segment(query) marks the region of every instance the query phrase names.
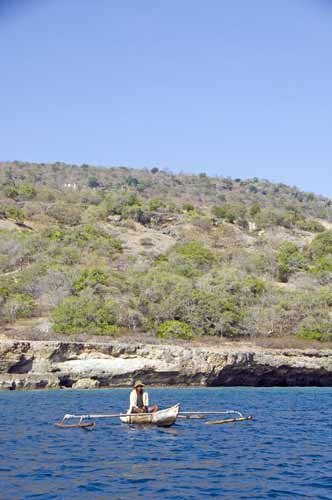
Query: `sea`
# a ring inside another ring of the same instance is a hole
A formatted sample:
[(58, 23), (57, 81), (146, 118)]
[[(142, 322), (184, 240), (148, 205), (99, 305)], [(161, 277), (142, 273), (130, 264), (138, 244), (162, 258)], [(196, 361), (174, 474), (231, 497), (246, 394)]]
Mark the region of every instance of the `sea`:
[(0, 499), (5, 500), (56, 500), (120, 500), (157, 499), (188, 500), (213, 499), (236, 500), (245, 499), (332, 500), (332, 388), (171, 388), (149, 388), (150, 402), (167, 407), (179, 402), (183, 411), (239, 410), (245, 415), (254, 415), (254, 420), (222, 425), (206, 425), (204, 420), (178, 420), (175, 425), (167, 429), (148, 426), (141, 427), (122, 423), (116, 418), (96, 420), (96, 426), (93, 430), (73, 429), (59, 429), (53, 425), (66, 413), (118, 413), (128, 408), (129, 389), (105, 389), (81, 391), (67, 390), (0, 393)]

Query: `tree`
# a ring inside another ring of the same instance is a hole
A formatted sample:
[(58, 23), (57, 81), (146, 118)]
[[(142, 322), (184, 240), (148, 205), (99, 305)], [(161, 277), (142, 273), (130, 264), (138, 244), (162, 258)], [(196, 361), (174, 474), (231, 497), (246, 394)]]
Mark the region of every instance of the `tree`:
[(301, 270), (306, 269), (307, 263), (305, 257), (296, 244), (289, 242), (281, 244), (278, 250), (279, 278), (280, 282), (287, 282), (291, 274)]
[(77, 297), (73, 296), (66, 299), (58, 306), (54, 310), (52, 315), (54, 323), (54, 329), (56, 333), (62, 333), (75, 334), (80, 333), (103, 334), (111, 334), (120, 333), (116, 325), (116, 318), (115, 305), (112, 301), (93, 296), (90, 294), (86, 294)]
[(90, 178), (89, 176), (88, 183), (88, 187), (93, 189), (94, 188), (100, 187), (98, 186), (100, 185), (96, 176), (91, 176)]
[(127, 177), (126, 180), (127, 185), (130, 186), (137, 187), (139, 183), (138, 179), (135, 177), (130, 175), (130, 176)]

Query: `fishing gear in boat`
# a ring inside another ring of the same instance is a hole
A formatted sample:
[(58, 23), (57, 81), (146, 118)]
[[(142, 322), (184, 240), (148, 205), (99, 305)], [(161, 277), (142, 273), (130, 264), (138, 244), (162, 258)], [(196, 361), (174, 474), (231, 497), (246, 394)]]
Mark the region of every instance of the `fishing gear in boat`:
[[(210, 411), (190, 411), (180, 412), (180, 403), (174, 406), (151, 413), (123, 413), (101, 414), (89, 414), (85, 415), (65, 414), (62, 421), (53, 424), (60, 428), (83, 428), (92, 429), (95, 425), (94, 419), (103, 418), (119, 418), (123, 423), (134, 424), (151, 424), (160, 427), (169, 427), (174, 424), (177, 418), (190, 419), (204, 419), (209, 415), (236, 415), (236, 417), (219, 420), (212, 420), (204, 422), (207, 424), (220, 424), (240, 422), (247, 420), (252, 420), (253, 416), (245, 416), (240, 412), (236, 410)], [(80, 419), (77, 423), (70, 424), (65, 421), (71, 419)]]

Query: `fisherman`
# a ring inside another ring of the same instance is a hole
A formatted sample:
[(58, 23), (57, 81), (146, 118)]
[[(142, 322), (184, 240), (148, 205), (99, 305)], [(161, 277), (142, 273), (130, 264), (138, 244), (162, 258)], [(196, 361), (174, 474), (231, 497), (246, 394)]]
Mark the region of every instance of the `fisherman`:
[(144, 385), (141, 380), (137, 380), (134, 385), (134, 389), (130, 392), (130, 404), (129, 413), (146, 413), (155, 412), (159, 409), (157, 405), (153, 405), (149, 407), (149, 400), (148, 393), (144, 391)]

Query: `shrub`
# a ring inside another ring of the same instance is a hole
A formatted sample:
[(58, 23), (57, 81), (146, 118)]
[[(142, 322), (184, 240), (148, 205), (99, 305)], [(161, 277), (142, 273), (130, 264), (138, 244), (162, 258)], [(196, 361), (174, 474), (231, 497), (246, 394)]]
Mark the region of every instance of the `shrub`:
[(178, 313), (178, 319), (187, 323), (191, 326), (192, 330), (195, 334), (202, 335), (232, 336), (238, 333), (237, 327), (241, 318), (240, 312), (236, 304), (236, 299), (230, 295), (223, 294), (218, 291), (212, 292), (194, 289), (190, 292), (183, 295), (179, 304)]
[(106, 334), (113, 335), (120, 332), (116, 324), (115, 306), (113, 302), (109, 301), (104, 301), (103, 299), (86, 294), (86, 295), (76, 297), (72, 296), (66, 299), (58, 306), (54, 310), (52, 316), (54, 323), (54, 329), (56, 333), (62, 333), (75, 334), (79, 333), (102, 334)]
[(296, 335), (298, 338), (306, 340), (313, 340), (322, 341), (324, 337), (323, 334), (317, 331), (307, 330), (306, 328), (302, 327), (298, 333)]
[(50, 240), (56, 242), (60, 241), (64, 239), (64, 232), (59, 229), (55, 229), (57, 230), (52, 231), (48, 236)]
[(181, 321), (175, 320), (169, 320), (162, 323), (158, 328), (156, 336), (163, 339), (176, 338), (187, 340), (193, 339), (193, 334), (190, 326), (186, 323)]
[(313, 264), (310, 269), (311, 272), (315, 274), (332, 273), (332, 254), (328, 254), (328, 255), (323, 256), (314, 260)]
[(17, 208), (17, 207), (12, 206), (5, 209), (6, 218), (13, 219), (17, 222), (23, 222), (24, 220), (24, 215), (22, 210)]
[(78, 225), (81, 221), (81, 209), (78, 207), (63, 203), (59, 203), (53, 205), (49, 207), (47, 211), (47, 215), (48, 215), (54, 219), (60, 224), (71, 226)]
[(332, 323), (325, 322), (325, 323), (317, 320), (307, 321), (300, 328), (296, 335), (299, 338), (307, 340), (330, 341), (332, 341)]
[(4, 190), (4, 193), (6, 197), (12, 199), (16, 199), (19, 197), (19, 193), (17, 189), (13, 186), (6, 186)]
[(98, 185), (100, 185), (96, 176), (92, 176), (90, 177), (89, 178), (87, 184), (89, 188), (96, 188), (100, 186)]
[(183, 210), (187, 212), (195, 211), (194, 210), (194, 205), (191, 203), (184, 203), (182, 207)]
[(193, 225), (203, 231), (210, 231), (212, 228), (212, 222), (210, 217), (204, 216), (194, 215), (196, 216), (193, 216), (191, 221)]
[(250, 277), (245, 280), (244, 285), (244, 289), (249, 291), (249, 293), (256, 297), (262, 295), (266, 288), (264, 282), (258, 278)]
[(306, 219), (301, 217), (296, 221), (295, 225), (300, 229), (310, 232), (321, 233), (325, 231), (325, 229), (323, 225), (319, 222), (311, 219)]
[(314, 259), (320, 258), (329, 254), (332, 254), (332, 230), (328, 230), (323, 232), (315, 237), (315, 238), (311, 243), (308, 248), (308, 253), (311, 258)]
[(81, 272), (79, 276), (74, 282), (74, 289), (78, 292), (83, 290), (86, 288), (95, 288), (97, 285), (106, 283), (108, 279), (108, 275), (100, 269), (96, 268), (94, 269), (86, 269)]
[(36, 197), (36, 192), (35, 188), (32, 185), (28, 184), (23, 184), (19, 186), (19, 195), (20, 199), (25, 200), (30, 200)]
[(246, 208), (243, 204), (237, 203), (226, 203), (220, 206), (215, 206), (212, 210), (214, 215), (218, 218), (225, 220), (226, 222), (233, 223), (237, 221), (244, 221), (246, 214)]
[(149, 237), (143, 237), (145, 238), (141, 238), (139, 241), (142, 246), (150, 247), (154, 246), (154, 244), (151, 238)]
[(199, 268), (203, 268), (208, 267), (214, 262), (215, 258), (214, 253), (207, 247), (199, 241), (190, 241), (176, 247), (176, 253), (181, 256), (190, 261)]
[(119, 215), (126, 216), (128, 207), (141, 207), (141, 204), (136, 194), (132, 192), (121, 192), (117, 193), (113, 193), (109, 194), (101, 204), (105, 209), (107, 214), (114, 215)]
[(253, 206), (252, 204), (249, 210), (249, 213), (251, 217), (255, 217), (261, 211), (261, 207), (258, 203), (254, 203)]
[(330, 342), (332, 339), (332, 331), (329, 331), (329, 332), (325, 330), (323, 325), (320, 325), (318, 321), (315, 325), (314, 323), (311, 327), (302, 326), (296, 335), (299, 339), (310, 340), (317, 340), (321, 342)]
[(151, 211), (156, 211), (161, 208), (164, 208), (165, 206), (164, 202), (161, 200), (157, 198), (153, 198), (155, 199), (150, 199), (148, 202), (148, 209)]
[(34, 299), (31, 295), (19, 293), (16, 293), (8, 298), (5, 304), (4, 310), (5, 316), (10, 320), (8, 321), (14, 322), (16, 319), (29, 318), (32, 316), (36, 309), (37, 305)]
[(132, 186), (134, 187), (138, 186), (139, 182), (137, 178), (133, 176), (129, 175), (131, 176), (129, 176), (125, 179), (126, 183), (128, 186)]
[(279, 280), (282, 282), (287, 282), (290, 275), (295, 272), (306, 269), (307, 263), (305, 257), (298, 247), (295, 243), (287, 242), (280, 245), (277, 255), (278, 259), (279, 269), (278, 268)]
[(252, 184), (249, 186), (249, 191), (252, 193), (257, 193), (258, 191), (258, 190), (257, 186), (256, 186)]

